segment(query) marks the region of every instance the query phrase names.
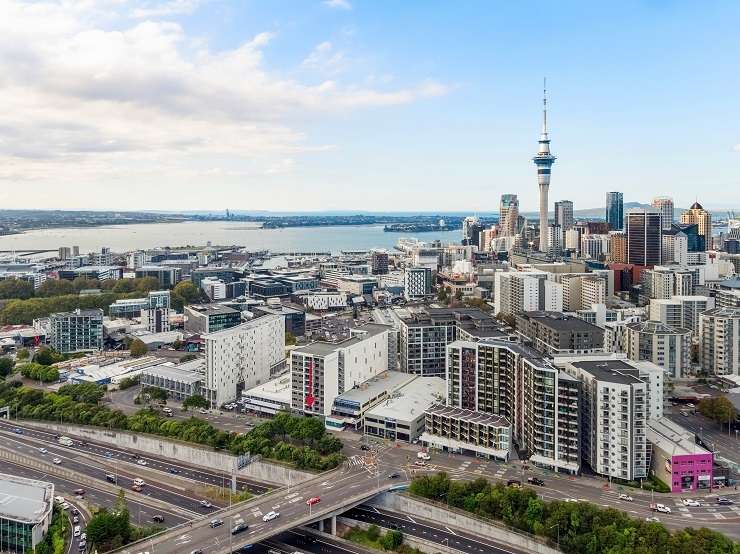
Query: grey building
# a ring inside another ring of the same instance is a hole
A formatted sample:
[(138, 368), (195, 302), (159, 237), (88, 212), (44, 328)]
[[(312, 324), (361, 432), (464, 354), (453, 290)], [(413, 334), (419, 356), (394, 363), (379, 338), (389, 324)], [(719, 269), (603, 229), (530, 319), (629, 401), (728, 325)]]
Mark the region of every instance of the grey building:
[(571, 316), (558, 312), (535, 311), (517, 314), (517, 332), (530, 341), (535, 348), (550, 355), (559, 354), (589, 353), (603, 350), (604, 338), (604, 330), (577, 317)]
[(219, 304), (206, 304), (202, 305), (189, 305), (184, 307), (184, 314), (186, 318), (184, 326), (185, 331), (200, 334), (207, 334), (236, 326), (241, 323), (241, 312), (232, 308)]
[(174, 287), (180, 280), (181, 271), (179, 267), (173, 267), (150, 265), (140, 267), (135, 270), (135, 275), (137, 278), (150, 277), (156, 278), (159, 282), (160, 288), (167, 289)]
[(618, 231), (624, 229), (623, 218), (623, 192), (608, 192), (606, 198), (606, 221), (610, 230), (614, 230)]
[(63, 312), (52, 314), (49, 319), (49, 344), (57, 351), (61, 353), (68, 353), (103, 350), (103, 311), (99, 309), (92, 309), (84, 310), (78, 309), (71, 312)]
[(54, 493), (54, 484), (7, 474), (0, 474), (0, 547), (0, 551), (16, 554), (31, 552), (42, 542), (48, 530), (52, 517)]
[(140, 385), (157, 387), (168, 392), (169, 397), (177, 401), (182, 401), (194, 395), (201, 395), (200, 390), (205, 378), (202, 370), (206, 364), (203, 358), (177, 366), (171, 365), (160, 365), (144, 369), (140, 375)]
[(285, 323), (285, 331), (297, 337), (305, 336), (306, 330), (306, 315), (304, 311), (289, 306), (281, 305), (274, 306), (268, 305), (256, 306), (251, 310), (257, 318), (263, 315), (277, 315), (283, 318)]

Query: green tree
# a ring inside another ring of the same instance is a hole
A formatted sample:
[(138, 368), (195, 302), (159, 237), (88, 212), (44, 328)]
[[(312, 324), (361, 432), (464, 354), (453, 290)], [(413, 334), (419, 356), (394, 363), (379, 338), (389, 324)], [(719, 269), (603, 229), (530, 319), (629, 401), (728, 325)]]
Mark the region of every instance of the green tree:
[(73, 289), (78, 293), (82, 290), (87, 289), (96, 289), (100, 288), (100, 281), (96, 279), (90, 279), (83, 277), (76, 277), (72, 282)]
[(30, 357), (29, 351), (25, 348), (21, 348), (17, 350), (16, 355), (16, 359), (19, 361), (26, 360)]
[(380, 537), (380, 530), (378, 526), (373, 524), (368, 527), (367, 531), (367, 535), (370, 540), (375, 541)]
[(158, 387), (148, 386), (143, 388), (141, 392), (148, 395), (152, 400), (161, 401), (166, 401), (168, 397), (168, 392), (165, 390)]
[(173, 293), (179, 296), (187, 303), (191, 303), (199, 301), (201, 297), (201, 291), (190, 281), (180, 281), (173, 289)]
[(104, 387), (101, 386), (94, 383), (81, 383), (79, 384), (68, 384), (64, 385), (59, 389), (58, 394), (62, 396), (67, 396), (78, 402), (83, 402), (89, 404), (98, 404), (100, 400), (104, 397), (105, 391)]
[(382, 547), (387, 550), (396, 550), (402, 545), (403, 541), (403, 535), (400, 531), (396, 530), (390, 530), (383, 536), (380, 542)]
[(706, 417), (713, 420), (721, 425), (725, 424), (729, 424), (736, 419), (737, 413), (731, 401), (726, 396), (718, 396), (702, 399), (699, 403), (698, 408), (700, 412)]
[(26, 299), (31, 298), (34, 294), (34, 288), (32, 283), (19, 279), (7, 279), (0, 282), (0, 299)]
[(455, 293), (455, 298), (458, 302), (461, 301), (462, 301), (464, 294), (463, 296), (463, 291), (460, 289), (458, 289)]
[(207, 400), (203, 396), (199, 395), (192, 395), (183, 401), (182, 405), (184, 409), (197, 408), (208, 408), (209, 405)]
[(53, 349), (49, 347), (42, 347), (38, 349), (33, 359), (36, 363), (47, 366), (66, 360), (65, 359), (64, 355), (60, 354)]
[(183, 363), (191, 361), (196, 359), (200, 356), (194, 353), (190, 353), (183, 356), (179, 359), (179, 363)]
[(118, 293), (129, 293), (134, 292), (136, 288), (135, 284), (134, 279), (128, 278), (124, 278), (116, 281), (113, 287), (113, 292)]
[(135, 358), (143, 356), (148, 353), (148, 349), (145, 343), (139, 339), (134, 339), (131, 343), (129, 347), (131, 356)]
[(73, 294), (75, 291), (74, 287), (71, 281), (58, 279), (47, 279), (40, 285), (36, 291), (36, 296), (41, 297), (49, 297)]
[(0, 357), (0, 377), (3, 378), (7, 377), (12, 371), (15, 364), (11, 358), (5, 357)]
[(143, 294), (147, 293), (151, 291), (158, 290), (161, 288), (160, 283), (158, 279), (154, 277), (144, 277), (136, 279), (136, 291)]

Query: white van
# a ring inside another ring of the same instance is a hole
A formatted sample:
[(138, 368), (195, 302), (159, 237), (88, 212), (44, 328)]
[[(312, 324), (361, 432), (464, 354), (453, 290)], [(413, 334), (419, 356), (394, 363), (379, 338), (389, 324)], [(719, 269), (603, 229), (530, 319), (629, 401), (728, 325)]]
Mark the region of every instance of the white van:
[(73, 536), (75, 537), (79, 537), (81, 533), (81, 527), (78, 525), (74, 527)]
[(143, 479), (137, 478), (133, 480), (133, 484), (137, 486), (143, 486), (145, 485), (145, 481)]

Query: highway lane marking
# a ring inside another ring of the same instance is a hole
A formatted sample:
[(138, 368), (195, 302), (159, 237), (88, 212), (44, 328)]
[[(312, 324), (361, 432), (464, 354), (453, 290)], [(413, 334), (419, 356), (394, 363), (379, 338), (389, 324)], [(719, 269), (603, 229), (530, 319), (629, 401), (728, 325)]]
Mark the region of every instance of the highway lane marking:
[[(451, 529), (449, 527), (445, 526), (445, 530), (446, 529), (453, 535), (457, 536), (457, 533), (456, 533)], [(458, 543), (461, 541), (454, 541)]]
[(407, 515), (407, 518), (414, 524), (416, 524), (416, 522), (411, 516)]

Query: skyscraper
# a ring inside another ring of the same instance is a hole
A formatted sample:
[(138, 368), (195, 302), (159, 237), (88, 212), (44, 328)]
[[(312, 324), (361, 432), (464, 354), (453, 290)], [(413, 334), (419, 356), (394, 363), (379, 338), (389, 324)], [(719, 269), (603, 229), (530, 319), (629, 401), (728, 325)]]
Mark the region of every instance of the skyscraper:
[(662, 215), (657, 210), (637, 208), (627, 211), (627, 263), (642, 266), (661, 265), (662, 231), (661, 227)]
[(504, 194), (501, 196), (499, 220), (499, 225), (501, 229), (501, 236), (511, 236), (516, 235), (518, 227), (519, 207), (518, 198), (516, 194)]
[(610, 230), (624, 230), (623, 207), (623, 193), (619, 192), (608, 192), (606, 198), (606, 221), (609, 226)]
[(543, 91), (543, 121), (542, 130), (539, 141), (539, 150), (533, 160), (537, 168), (539, 191), (539, 250), (543, 252), (548, 252), (548, 197), (550, 181), (551, 167), (557, 158), (550, 153), (550, 141), (547, 129), (547, 117), (546, 86)]
[(694, 224), (698, 225), (698, 234), (704, 237), (704, 246), (711, 248), (712, 240), (712, 231), (711, 214), (707, 211), (696, 201), (689, 209), (681, 214), (681, 223), (686, 224)]
[(663, 218), (662, 223), (662, 228), (665, 230), (670, 229), (673, 222), (674, 214), (674, 207), (673, 198), (662, 196), (653, 198), (651, 206), (661, 212)]
[(555, 202), (555, 223), (561, 226), (564, 232), (572, 228), (574, 223), (573, 210), (573, 202), (568, 200), (563, 200)]

